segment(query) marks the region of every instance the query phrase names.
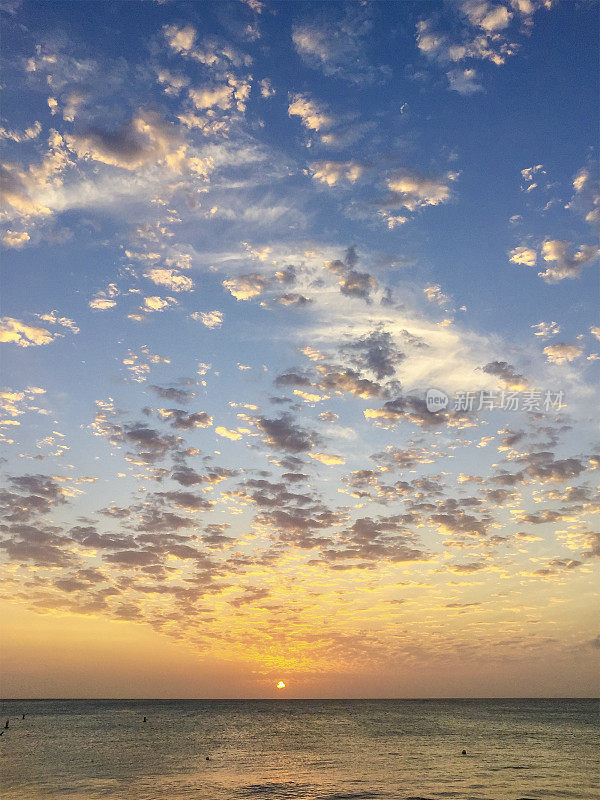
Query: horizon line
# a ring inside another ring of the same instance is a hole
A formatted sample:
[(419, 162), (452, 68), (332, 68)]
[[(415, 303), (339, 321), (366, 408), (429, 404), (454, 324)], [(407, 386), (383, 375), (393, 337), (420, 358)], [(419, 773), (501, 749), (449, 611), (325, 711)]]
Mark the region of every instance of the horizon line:
[(600, 701), (600, 696), (585, 695), (569, 696), (492, 696), (470, 697), (463, 696), (433, 697), (284, 697), (280, 696), (268, 697), (44, 697), (28, 698), (24, 697), (0, 698), (0, 703), (17, 702), (68, 702), (87, 701), (110, 702), (268, 702), (275, 701), (346, 702), (401, 701), (405, 702), (452, 701), (531, 700), (591, 700)]

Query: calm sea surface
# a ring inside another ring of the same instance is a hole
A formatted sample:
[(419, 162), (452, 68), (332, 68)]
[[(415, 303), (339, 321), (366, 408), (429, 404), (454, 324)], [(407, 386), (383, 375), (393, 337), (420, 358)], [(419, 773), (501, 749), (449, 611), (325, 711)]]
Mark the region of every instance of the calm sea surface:
[(70, 798), (130, 800), (208, 800), (269, 798), (291, 800), (441, 799), (514, 800), (521, 798), (598, 800), (600, 780), (597, 766), (599, 722), (597, 702), (584, 700), (364, 701), (278, 701), (14, 701), (2, 703), (3, 722), (10, 717), (9, 727), (0, 738), (1, 797), (7, 800)]

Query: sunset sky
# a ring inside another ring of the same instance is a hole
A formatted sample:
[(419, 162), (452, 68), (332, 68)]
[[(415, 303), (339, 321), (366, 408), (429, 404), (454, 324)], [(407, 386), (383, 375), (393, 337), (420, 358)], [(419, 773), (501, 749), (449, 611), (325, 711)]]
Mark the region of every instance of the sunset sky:
[[(3, 0), (2, 208), (2, 522), (3, 697), (307, 697), (589, 695), (597, 691), (600, 622), (598, 616), (598, 372), (599, 366), (597, 105), (598, 5), (584, 0), (460, 0), (444, 2), (37, 2)], [(448, 395), (446, 409), (427, 410), (428, 388)]]

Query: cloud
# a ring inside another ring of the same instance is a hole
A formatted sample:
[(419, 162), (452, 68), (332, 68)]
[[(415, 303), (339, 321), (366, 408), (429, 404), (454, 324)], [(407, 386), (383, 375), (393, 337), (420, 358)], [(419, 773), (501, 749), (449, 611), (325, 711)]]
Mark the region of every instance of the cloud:
[(216, 310), (208, 312), (193, 312), (190, 316), (193, 320), (200, 321), (206, 328), (213, 329), (221, 327), (223, 322), (224, 316), (223, 312)]
[(189, 77), (184, 75), (176, 75), (165, 69), (157, 69), (157, 78), (160, 84), (165, 86), (164, 90), (167, 95), (176, 96), (181, 92), (181, 90), (189, 85), (190, 81)]
[(40, 121), (36, 121), (33, 125), (21, 132), (0, 127), (0, 139), (6, 139), (18, 143), (25, 142), (37, 138), (41, 132), (42, 128)]
[(538, 164), (531, 167), (522, 169), (521, 174), (524, 180), (528, 183), (533, 183), (535, 175), (540, 174), (545, 175), (546, 171), (542, 164)]
[(29, 386), (20, 391), (11, 389), (0, 391), (0, 409), (3, 413), (13, 417), (21, 416), (28, 411), (36, 411), (41, 414), (45, 412), (33, 403), (39, 396), (45, 394), (46, 390), (39, 387)]
[(350, 357), (354, 365), (361, 369), (372, 372), (378, 380), (395, 375), (397, 367), (405, 358), (405, 354), (397, 348), (389, 332), (381, 330), (375, 330), (364, 336), (360, 337), (350, 344), (344, 346), (340, 351)]
[(168, 409), (158, 409), (157, 414), (163, 419), (170, 422), (171, 427), (181, 430), (192, 430), (198, 428), (205, 428), (213, 425), (213, 419), (207, 412), (201, 412), (189, 413), (179, 409), (172, 408)]
[(160, 312), (173, 305), (177, 305), (177, 300), (169, 296), (165, 298), (158, 296), (149, 296), (143, 298), (143, 304), (139, 309), (138, 314), (132, 314), (128, 316), (139, 321), (142, 317), (140, 316), (145, 313)]
[[(367, 63), (365, 55), (365, 47), (372, 25), (366, 9), (359, 7), (333, 7), (328, 8), (328, 15), (322, 14), (309, 22), (298, 22), (293, 25), (292, 38), (295, 49), (308, 66), (322, 71), (325, 75), (332, 76), (354, 83), (372, 80), (378, 72), (372, 65)], [(338, 13), (342, 9), (344, 13)]]
[(233, 103), (234, 95), (234, 88), (228, 84), (214, 87), (206, 87), (189, 90), (189, 95), (195, 107), (200, 110), (217, 107), (223, 110), (229, 109)]
[(323, 129), (328, 129), (334, 125), (334, 118), (325, 108), (310, 98), (308, 94), (303, 94), (299, 93), (292, 96), (288, 109), (289, 116), (298, 116), (303, 126), (310, 130), (319, 131)]
[(155, 385), (150, 385), (147, 387), (159, 397), (181, 403), (187, 403), (194, 397), (194, 393), (192, 392), (174, 387), (162, 387)]
[(266, 442), (269, 446), (277, 450), (284, 450), (291, 453), (307, 452), (313, 446), (314, 436), (304, 429), (294, 424), (291, 415), (285, 414), (278, 418), (272, 419), (261, 417), (255, 418), (256, 425), (263, 434)]
[(411, 469), (420, 464), (431, 464), (445, 456), (437, 450), (435, 445), (428, 447), (422, 447), (415, 445), (405, 448), (396, 447), (389, 445), (385, 451), (373, 454), (371, 457), (378, 465), (387, 470), (393, 470), (397, 469), (404, 470)]
[(340, 292), (344, 295), (368, 300), (370, 296), (370, 292), (377, 287), (378, 283), (376, 279), (368, 273), (351, 269), (344, 273), (340, 280)]
[(345, 459), (340, 456), (324, 453), (314, 452), (309, 454), (309, 456), (314, 459), (325, 465), (329, 466), (345, 464)]
[(355, 269), (359, 260), (355, 247), (350, 247), (346, 252), (343, 262), (338, 259), (325, 263), (328, 271), (339, 278), (339, 282), (340, 292), (346, 296), (359, 298), (370, 302), (370, 292), (378, 287), (378, 282), (373, 276), (366, 272), (360, 272)]
[(151, 365), (162, 364), (169, 364), (170, 360), (168, 358), (152, 353), (145, 344), (136, 351), (132, 350), (128, 350), (127, 355), (123, 358), (122, 362), (130, 373), (134, 382), (140, 383), (145, 381), (148, 377), (151, 371)]
[(286, 307), (302, 307), (308, 305), (314, 301), (312, 299), (298, 293), (287, 293), (273, 298), (273, 301)]
[(472, 562), (463, 564), (459, 564), (448, 566), (447, 569), (452, 572), (459, 574), (470, 574), (481, 571), (487, 567), (486, 563), (482, 561)]
[(519, 246), (510, 251), (509, 256), (511, 262), (516, 264), (534, 267), (537, 261), (537, 254), (535, 250), (526, 246)]
[(573, 255), (570, 254), (570, 242), (555, 240), (546, 240), (542, 246), (542, 257), (547, 262), (556, 264), (543, 272), (537, 273), (546, 283), (553, 284), (565, 279), (572, 279), (580, 276), (583, 267), (593, 262), (600, 253), (600, 248), (594, 245), (581, 245)]
[(265, 100), (275, 95), (276, 93), (269, 78), (265, 78), (260, 81), (260, 89), (261, 95)]
[(544, 352), (549, 363), (559, 364), (563, 364), (571, 362), (582, 356), (583, 348), (579, 345), (573, 345), (562, 343), (558, 343), (546, 346), (543, 351)]
[(331, 186), (343, 181), (353, 184), (360, 178), (364, 171), (364, 167), (356, 162), (352, 161), (347, 162), (337, 161), (318, 161), (309, 163), (308, 167), (311, 175), (315, 181)]
[(449, 82), (449, 86), (451, 90), (463, 95), (467, 96), (478, 92), (483, 91), (483, 85), (477, 81), (479, 77), (476, 70), (471, 68), (463, 69), (457, 68), (451, 70), (446, 73)]
[(173, 269), (159, 268), (152, 268), (145, 272), (144, 276), (153, 282), (157, 285), (164, 286), (175, 292), (190, 291), (194, 289), (194, 283), (189, 277)]
[(450, 197), (449, 180), (453, 180), (455, 176), (451, 174), (445, 179), (440, 179), (423, 176), (403, 169), (394, 171), (386, 182), (392, 193), (385, 201), (385, 205), (390, 208), (406, 208), (410, 211), (429, 206), (436, 206), (447, 202)]
[(242, 438), (242, 434), (238, 431), (229, 429), (223, 426), (217, 426), (215, 429), (215, 433), (220, 436), (234, 441), (240, 440)]
[(487, 363), (482, 369), (486, 373), (495, 376), (501, 381), (506, 388), (512, 391), (520, 391), (524, 389), (528, 386), (528, 381), (524, 376), (516, 372), (515, 368), (510, 364), (504, 361), (495, 361)]
[[(504, 64), (506, 59), (516, 54), (521, 46), (511, 30), (516, 22), (521, 23), (521, 34), (527, 34), (533, 23), (534, 15), (539, 8), (551, 6), (541, 0), (513, 0), (509, 3), (491, 2), (487, 0), (458, 0), (444, 8), (450, 18), (445, 32), (437, 28), (431, 19), (420, 19), (416, 26), (416, 39), (418, 48), (424, 56), (444, 67), (470, 59), (489, 61), (498, 66)], [(453, 68), (447, 74), (450, 88), (460, 91), (465, 88), (467, 93), (480, 90), (473, 83), (474, 76), (465, 76), (472, 69), (460, 70)]]
[(541, 322), (530, 326), (534, 331), (534, 335), (540, 337), (544, 340), (548, 339), (556, 335), (560, 332), (560, 326), (554, 321), (549, 322)]
[(0, 165), (0, 180), (2, 184), (2, 206), (18, 217), (44, 217), (52, 214), (52, 210), (47, 204), (52, 202), (54, 189), (62, 185), (63, 173), (74, 164), (64, 139), (56, 130), (51, 130), (48, 139), (48, 148), (40, 163), (33, 163), (26, 169), (15, 163), (5, 162)]
[(65, 317), (59, 317), (56, 311), (50, 311), (52, 312), (41, 314), (35, 314), (36, 317), (42, 321), (69, 329), (72, 333), (77, 334), (79, 333), (79, 328), (72, 319)]
[(597, 163), (593, 163), (588, 166), (580, 169), (573, 180), (574, 195), (567, 207), (572, 210), (581, 215), (587, 223), (595, 229), (598, 229), (600, 222), (600, 182)]
[(222, 284), (231, 294), (237, 300), (248, 300), (261, 294), (270, 282), (266, 276), (258, 273), (252, 273), (234, 278), (224, 280)]
[(205, 36), (202, 43), (197, 44), (198, 33), (192, 25), (179, 26), (175, 25), (164, 25), (163, 32), (170, 48), (176, 53), (184, 57), (189, 58), (210, 67), (214, 67), (226, 65), (241, 66), (249, 66), (252, 62), (251, 57), (241, 53), (231, 44), (215, 36)]
[(28, 233), (24, 231), (15, 231), (8, 229), (2, 236), (2, 242), (7, 247), (15, 249), (20, 249), (30, 241), (30, 237)]
[(179, 438), (171, 435), (162, 435), (156, 430), (143, 423), (128, 423), (124, 425), (107, 425), (105, 432), (113, 444), (125, 444), (135, 448), (126, 454), (126, 459), (137, 465), (150, 465), (160, 462), (170, 454), (178, 452), (180, 448), (181, 442)]
[(423, 291), (428, 301), (442, 307), (446, 307), (451, 304), (451, 300), (449, 296), (443, 293), (440, 284), (427, 284)]
[(196, 38), (196, 31), (192, 25), (181, 27), (173, 25), (168, 25), (163, 28), (164, 34), (170, 47), (178, 53), (186, 54), (193, 48)]
[(485, 0), (467, 0), (461, 4), (461, 10), (468, 18), (471, 24), (482, 29), (488, 33), (491, 33), (505, 29), (509, 25), (512, 15), (506, 6), (502, 4), (494, 4)]
[(156, 112), (140, 111), (129, 121), (114, 131), (89, 128), (81, 133), (65, 134), (65, 140), (69, 148), (83, 160), (90, 160), (132, 171), (153, 164), (164, 164), (176, 172), (180, 171), (184, 159), (185, 147), (179, 139), (173, 127), (162, 119)]
[(57, 333), (52, 333), (44, 328), (28, 325), (20, 320), (10, 317), (2, 317), (0, 320), (0, 342), (5, 343), (14, 343), (21, 347), (40, 346), (49, 344), (62, 335)]
[(117, 303), (115, 298), (119, 296), (120, 293), (118, 287), (113, 283), (108, 285), (106, 290), (97, 292), (95, 296), (89, 302), (89, 307), (95, 310), (106, 310), (115, 307)]

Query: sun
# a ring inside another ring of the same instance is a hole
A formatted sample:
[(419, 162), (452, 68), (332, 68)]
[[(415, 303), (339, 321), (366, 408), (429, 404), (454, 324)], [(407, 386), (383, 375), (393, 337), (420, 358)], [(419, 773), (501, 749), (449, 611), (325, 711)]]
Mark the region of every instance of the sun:
[(276, 688), (280, 690), (281, 690), (286, 688), (286, 684), (282, 681), (281, 680), (277, 683)]

